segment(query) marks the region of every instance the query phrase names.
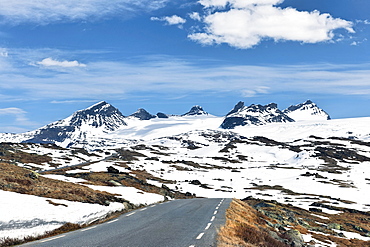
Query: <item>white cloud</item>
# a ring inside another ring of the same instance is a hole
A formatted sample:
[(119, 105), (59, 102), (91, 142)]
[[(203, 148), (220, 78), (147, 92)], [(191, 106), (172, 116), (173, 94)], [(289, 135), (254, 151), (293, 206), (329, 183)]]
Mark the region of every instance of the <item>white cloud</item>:
[(58, 101), (60, 100), (54, 100), (49, 103), (56, 104), (72, 104), (79, 103), (83, 102), (92, 103), (99, 101), (100, 100), (97, 99), (93, 100), (64, 100)]
[(334, 40), (334, 30), (341, 29), (346, 29), (348, 32), (353, 33), (353, 23), (339, 18), (334, 18), (329, 14), (322, 14), (316, 10), (311, 12), (303, 11), (299, 11), (293, 8), (282, 8), (275, 6), (284, 0), (201, 0), (198, 2), (205, 7), (205, 14), (202, 19), (205, 26), (203, 32), (189, 34), (189, 38), (202, 44), (208, 45), (225, 43), (237, 48), (246, 49), (250, 48), (258, 44), (265, 39), (272, 39), (275, 41), (287, 40), (288, 41), (296, 41), (306, 43), (315, 43)]
[[(172, 97), (179, 97), (196, 93), (201, 94), (215, 94), (220, 95), (231, 92), (246, 97), (289, 92), (336, 95), (368, 95), (370, 91), (370, 64), (345, 65), (320, 64), (289, 66), (234, 66), (230, 65), (204, 66), (204, 60), (184, 60), (166, 56), (139, 57), (127, 60), (136, 62), (114, 61), (90, 61), (85, 69), (74, 69), (55, 66), (55, 69), (37, 69), (33, 66), (27, 66), (30, 60), (41, 61), (40, 57), (50, 57), (63, 54), (63, 51), (13, 49), (9, 51), (10, 56), (4, 59), (8, 60), (8, 67), (2, 68), (0, 75), (0, 101), (42, 100), (56, 103), (80, 100), (119, 99), (132, 96), (151, 94)], [(75, 57), (82, 54), (67, 53), (67, 57)]]
[(203, 5), (204, 7), (209, 8), (224, 8), (228, 5), (232, 6), (234, 8), (243, 8), (255, 5), (276, 5), (281, 3), (285, 0), (199, 0), (199, 3)]
[(4, 48), (0, 48), (0, 56), (3, 57), (8, 57), (9, 55), (8, 54), (8, 50)]
[(197, 21), (201, 21), (201, 17), (199, 13), (197, 12), (192, 12), (194, 13), (190, 13), (189, 16), (190, 18)]
[(7, 22), (14, 24), (25, 22), (33, 22), (45, 24), (52, 22), (59, 21), (88, 20), (94, 20), (109, 15), (117, 15), (124, 16), (123, 14), (146, 11), (151, 11), (163, 7), (169, 0), (111, 0), (107, 1), (103, 0), (34, 0), (0, 0), (0, 19)]
[(22, 123), (28, 121), (28, 119), (26, 117), (26, 112), (23, 110), (19, 108), (12, 107), (10, 108), (6, 108), (0, 109), (0, 116), (7, 115), (12, 115), (16, 117), (16, 121)]
[(254, 97), (258, 95), (264, 94), (268, 94), (269, 92), (269, 87), (263, 86), (259, 86), (261, 87), (257, 87), (254, 89), (241, 90), (241, 93), (242, 97), (250, 98), (248, 97)]
[(78, 62), (79, 61), (61, 61), (55, 60), (51, 58), (46, 58), (39, 62), (36, 62), (37, 65), (41, 65), (47, 67), (61, 67), (65, 68), (78, 67), (86, 67), (86, 65)]
[(154, 21), (162, 21), (166, 22), (167, 25), (181, 25), (185, 23), (186, 23), (186, 19), (183, 18), (176, 15), (172, 15), (174, 16), (168, 16), (157, 18), (159, 17), (151, 17), (151, 20)]

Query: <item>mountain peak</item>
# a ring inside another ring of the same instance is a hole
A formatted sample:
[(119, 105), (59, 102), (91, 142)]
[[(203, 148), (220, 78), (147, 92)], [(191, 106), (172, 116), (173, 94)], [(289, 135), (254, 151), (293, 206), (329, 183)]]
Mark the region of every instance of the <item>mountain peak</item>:
[(102, 108), (103, 108), (111, 106), (110, 104), (105, 101), (101, 101), (97, 103), (92, 105), (89, 107), (83, 110), (97, 109)]
[(330, 120), (330, 116), (322, 109), (318, 107), (315, 103), (310, 100), (308, 100), (303, 103), (295, 105), (290, 106), (286, 109), (283, 112), (296, 121), (317, 120)]
[(196, 105), (192, 107), (189, 112), (186, 113), (181, 116), (191, 116), (204, 115), (208, 115), (208, 113), (204, 111), (202, 107), (198, 105)]
[(234, 106), (234, 108), (226, 115), (228, 116), (239, 111), (240, 109), (244, 108), (244, 102), (240, 101)]
[(143, 108), (139, 108), (136, 112), (130, 115), (130, 117), (134, 117), (139, 119), (140, 120), (149, 120), (153, 118), (156, 118), (156, 116), (151, 114), (144, 109)]

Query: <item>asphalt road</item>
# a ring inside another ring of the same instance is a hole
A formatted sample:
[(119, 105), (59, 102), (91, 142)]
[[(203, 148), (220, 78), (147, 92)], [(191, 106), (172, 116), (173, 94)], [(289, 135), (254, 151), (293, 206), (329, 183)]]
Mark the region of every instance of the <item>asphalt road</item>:
[(154, 205), (133, 211), (106, 223), (75, 231), (34, 242), (23, 245), (24, 246), (94, 246), (151, 247), (205, 247), (216, 246), (216, 241), (217, 231), (225, 222), (225, 211), (229, 205), (232, 199), (205, 199), (192, 199), (176, 200)]

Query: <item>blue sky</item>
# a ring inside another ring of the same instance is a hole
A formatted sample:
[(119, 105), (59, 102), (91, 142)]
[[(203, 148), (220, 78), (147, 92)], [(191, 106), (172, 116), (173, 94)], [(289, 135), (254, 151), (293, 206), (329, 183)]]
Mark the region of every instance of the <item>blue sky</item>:
[(196, 1), (170, 0), (47, 0), (39, 1), (17, 0), (0, 0), (0, 132), (22, 132), (35, 129), (51, 122), (67, 117), (75, 111), (104, 100), (119, 108), (124, 115), (128, 115), (142, 107), (153, 113), (183, 114), (194, 105), (202, 105), (206, 111), (219, 116), (225, 115), (239, 101), (244, 101), (246, 105), (276, 102), (281, 109), (311, 99), (335, 118), (370, 116), (370, 0), (202, 0)]

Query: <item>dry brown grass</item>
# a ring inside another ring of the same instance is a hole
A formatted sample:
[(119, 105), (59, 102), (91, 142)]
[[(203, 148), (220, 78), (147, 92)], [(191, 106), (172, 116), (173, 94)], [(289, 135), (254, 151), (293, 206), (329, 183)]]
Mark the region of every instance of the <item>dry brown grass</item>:
[(7, 161), (13, 162), (28, 163), (32, 163), (42, 165), (46, 163), (51, 163), (52, 159), (52, 158), (46, 155), (39, 155), (35, 153), (27, 153), (17, 149), (20, 148), (27, 148), (27, 144), (17, 144), (5, 143), (1, 143), (0, 146), (0, 156), (2, 160)]
[(51, 179), (40, 176), (37, 178), (32, 178), (28, 175), (33, 171), (11, 164), (5, 163), (0, 163), (0, 189), (2, 190), (45, 197), (55, 199), (65, 199), (65, 200), (99, 204), (104, 205), (110, 202), (124, 202), (124, 200), (118, 198), (113, 194), (94, 190), (82, 185), (66, 182)]
[[(160, 187), (147, 183), (145, 179), (150, 179), (154, 180), (157, 178), (144, 171), (140, 171), (132, 171), (133, 175), (131, 175), (128, 173), (109, 173), (105, 172), (85, 173), (80, 173), (70, 174), (67, 176), (72, 176), (76, 178), (81, 178), (87, 180), (89, 184), (111, 186), (113, 186), (111, 182), (112, 180), (124, 186), (129, 187), (133, 187), (142, 191), (152, 193), (159, 194), (164, 196), (168, 196), (172, 198), (179, 199), (193, 198), (194, 196), (179, 192), (170, 190), (165, 186)], [(159, 180), (163, 183), (173, 183), (176, 181), (166, 180)]]
[(218, 247), (229, 247), (233, 246), (248, 247), (286, 247), (287, 245), (273, 238), (269, 235), (267, 231), (267, 227), (264, 220), (266, 217), (248, 205), (248, 204), (236, 199), (234, 199), (231, 203), (229, 208), (226, 213), (226, 217), (227, 217), (225, 226), (220, 229), (218, 237)]
[[(368, 212), (352, 211), (354, 212), (346, 212), (338, 214), (330, 214), (315, 212), (313, 213), (304, 209), (285, 204), (269, 201), (251, 198), (247, 198), (242, 201), (234, 199), (226, 213), (227, 218), (226, 225), (219, 231), (219, 247), (244, 246), (272, 247), (287, 246), (285, 243), (272, 239), (271, 231), (275, 233), (279, 238), (289, 240), (289, 236), (285, 235), (286, 230), (281, 231), (271, 227), (272, 224), (282, 226), (286, 229), (294, 229), (298, 231), (302, 234), (310, 234), (313, 238), (311, 245), (318, 241), (330, 244), (334, 242), (339, 247), (360, 247), (370, 246), (370, 241), (365, 241), (357, 239), (349, 239), (341, 237), (328, 226), (331, 224), (335, 224), (345, 231), (358, 233), (364, 236), (370, 227), (370, 220)], [(257, 211), (254, 206), (261, 203), (265, 203), (270, 206), (261, 208)], [(315, 216), (320, 214), (323, 218)], [(269, 222), (270, 226), (265, 223)]]

